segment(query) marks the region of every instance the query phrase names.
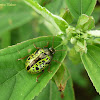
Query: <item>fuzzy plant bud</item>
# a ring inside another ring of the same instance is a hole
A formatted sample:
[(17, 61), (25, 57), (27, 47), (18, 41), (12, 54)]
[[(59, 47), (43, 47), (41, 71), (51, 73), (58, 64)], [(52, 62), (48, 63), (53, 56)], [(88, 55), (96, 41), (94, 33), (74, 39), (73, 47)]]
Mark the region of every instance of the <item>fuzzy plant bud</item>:
[(73, 45), (74, 44), (76, 43), (76, 38), (74, 37), (72, 37), (70, 41)]

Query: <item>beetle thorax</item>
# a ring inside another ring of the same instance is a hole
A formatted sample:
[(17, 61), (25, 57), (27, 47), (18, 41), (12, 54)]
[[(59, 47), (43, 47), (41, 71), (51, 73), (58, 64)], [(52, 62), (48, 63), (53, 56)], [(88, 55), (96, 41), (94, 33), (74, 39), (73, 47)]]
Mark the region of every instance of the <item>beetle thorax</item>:
[(49, 48), (50, 53), (53, 55), (55, 53), (55, 49), (51, 47), (52, 48)]

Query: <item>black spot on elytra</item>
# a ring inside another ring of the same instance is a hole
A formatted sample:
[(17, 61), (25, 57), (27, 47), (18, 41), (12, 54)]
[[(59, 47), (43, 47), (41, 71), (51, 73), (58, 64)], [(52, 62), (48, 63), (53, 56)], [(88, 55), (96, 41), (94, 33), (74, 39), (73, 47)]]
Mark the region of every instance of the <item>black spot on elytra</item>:
[(32, 58), (35, 58), (33, 56), (35, 55), (32, 55)]
[(39, 63), (41, 63), (40, 61)]
[(27, 69), (28, 71), (30, 68), (30, 66), (28, 66)]
[(43, 63), (42, 63), (43, 65), (45, 64)]
[(48, 58), (45, 59), (48, 60)]
[(32, 63), (31, 68), (33, 65)]
[(45, 52), (44, 55), (47, 55)]
[(36, 66), (36, 70), (39, 70), (38, 66), (37, 68)]
[(50, 64), (50, 62), (48, 62), (45, 64)]
[(41, 62), (46, 62), (44, 60)]
[(30, 57), (27, 59), (30, 60)]
[(38, 66), (37, 63), (36, 65)]
[(34, 62), (36, 63), (42, 59), (40, 58), (39, 58)]
[(44, 65), (43, 67), (45, 67)]

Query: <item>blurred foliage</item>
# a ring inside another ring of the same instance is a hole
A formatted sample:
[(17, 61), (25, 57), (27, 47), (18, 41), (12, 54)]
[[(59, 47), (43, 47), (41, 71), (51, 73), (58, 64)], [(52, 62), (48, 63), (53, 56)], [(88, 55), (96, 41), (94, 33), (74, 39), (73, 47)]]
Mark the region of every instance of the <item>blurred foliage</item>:
[[(50, 23), (46, 21), (43, 17), (36, 13), (33, 9), (26, 5), (23, 1), (19, 0), (0, 0), (0, 4), (5, 4), (7, 5), (0, 5), (0, 49), (6, 48), (8, 46), (15, 45), (13, 44), (19, 43), (23, 41), (37, 37), (42, 36), (52, 35), (53, 32), (57, 33), (56, 32)], [(84, 68), (80, 61), (80, 57), (78, 60), (79, 61), (72, 60), (77, 58), (72, 57), (70, 52), (69, 54), (70, 58), (66, 58), (65, 62), (68, 67), (71, 74), (74, 85), (75, 86), (80, 88), (80, 90), (76, 90), (76, 88), (74, 87), (77, 100), (83, 100), (87, 99), (88, 95), (90, 95), (92, 92), (92, 98), (88, 100), (100, 100), (100, 97), (96, 92), (91, 82), (90, 81)], [(67, 8), (66, 1), (64, 0), (34, 0), (39, 2), (39, 4), (45, 7), (54, 14), (59, 15), (63, 15)], [(95, 27), (94, 29), (100, 29), (100, 0), (98, 0), (97, 4), (92, 14), (93, 18), (94, 16), (96, 26)], [(76, 21), (75, 21), (72, 23), (73, 27), (76, 23)], [(80, 96), (79, 97), (80, 92), (84, 94)], [(91, 92), (89, 94), (87, 91), (87, 90)], [(11, 5), (7, 4), (8, 3), (13, 4)], [(84, 93), (84, 92), (86, 92), (85, 96)], [(47, 85), (47, 89), (49, 88)], [(75, 91), (79, 91), (78, 93)], [(50, 85), (50, 84), (51, 83), (47, 84)], [(36, 97), (35, 99), (37, 100)], [(44, 89), (43, 91), (45, 91)]]

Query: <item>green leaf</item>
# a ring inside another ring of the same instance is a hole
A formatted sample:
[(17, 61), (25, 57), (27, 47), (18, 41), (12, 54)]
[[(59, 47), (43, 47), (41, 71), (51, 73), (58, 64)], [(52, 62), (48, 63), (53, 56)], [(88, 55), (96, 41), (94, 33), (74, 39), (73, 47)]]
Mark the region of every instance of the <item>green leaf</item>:
[[(84, 68), (83, 64), (81, 62), (77, 64), (73, 63), (71, 60), (67, 59), (66, 60), (66, 64), (68, 67), (69, 71), (70, 71), (73, 82), (77, 84), (79, 86), (85, 88), (88, 86), (88, 82), (86, 77), (83, 76), (83, 73), (85, 69)], [(76, 59), (75, 57), (74, 61)]]
[(89, 34), (92, 36), (96, 37), (100, 37), (100, 30), (92, 30), (88, 31), (88, 35)]
[(77, 52), (81, 52), (80, 51), (87, 53), (87, 49), (86, 44), (87, 46), (86, 41), (87, 40), (79, 40), (81, 41), (78, 40), (74, 47)]
[(66, 0), (67, 5), (70, 11), (74, 18), (78, 19), (78, 18), (81, 14), (85, 14), (89, 16), (90, 16), (95, 6), (96, 2), (96, 0)]
[[(60, 0), (52, 0), (54, 1), (50, 0), (33, 0), (36, 1), (42, 6), (46, 8), (51, 12), (54, 14), (59, 14), (64, 5), (62, 5), (66, 2), (63, 0), (64, 1)], [(56, 4), (56, 5), (55, 6), (55, 4)]]
[(65, 21), (69, 23), (67, 24), (71, 24), (73, 20), (73, 18), (69, 11), (70, 10), (66, 10), (63, 16), (61, 17), (65, 20), (67, 20)]
[[(66, 100), (75, 100), (73, 89), (72, 86), (73, 88), (72, 81), (73, 80), (69, 79), (67, 84), (66, 85), (65, 91), (64, 91), (62, 95), (60, 91), (58, 91), (58, 89), (55, 83), (54, 83), (51, 79), (49, 83), (43, 90), (39, 95), (40, 96), (35, 97), (35, 99), (33, 100), (63, 100), (61, 99)], [(60, 96), (64, 95), (64, 98), (63, 98)]]
[(65, 64), (61, 65), (59, 69), (55, 75), (53, 76), (55, 77), (53, 77), (57, 86), (60, 91), (64, 91), (64, 90), (66, 86), (66, 84), (69, 78), (71, 78), (71, 76), (69, 76), (69, 74), (65, 65), (63, 65)]
[(100, 6), (96, 6), (92, 14), (92, 15), (95, 20), (95, 24), (98, 24), (100, 17)]
[[(64, 100), (74, 100), (74, 93), (72, 83), (71, 77), (66, 66), (63, 64), (62, 64), (56, 74), (55, 74), (53, 78), (57, 86), (59, 91), (62, 93), (64, 93), (64, 97), (65, 95)], [(67, 90), (68, 88), (69, 86), (69, 90)]]
[[(59, 14), (61, 10), (63, 7), (64, 0), (63, 1), (61, 0), (57, 0), (51, 1), (53, 0), (48, 0), (48, 5), (47, 3), (45, 6), (48, 10), (54, 14)], [(43, 0), (43, 1), (44, 1), (45, 0)], [(56, 5), (55, 6), (55, 4), (56, 4)], [(46, 0), (46, 1), (47, 1), (47, 0)]]
[(11, 31), (11, 38), (12, 36), (11, 43), (14, 44), (19, 43), (26, 40), (34, 38), (40, 36), (48, 36), (49, 34), (49, 36), (53, 34), (51, 33), (50, 32), (47, 28), (42, 22), (40, 25), (40, 22), (38, 18), (39, 17), (40, 18), (38, 15), (37, 18), (35, 18), (29, 22), (23, 25), (22, 26)]
[(100, 93), (100, 77), (99, 79), (100, 75), (100, 47), (98, 47), (94, 45), (88, 45), (87, 47), (88, 49), (87, 54), (83, 53), (85, 54), (81, 54), (81, 58), (87, 72), (91, 80), (97, 91), (98, 92)]
[(55, 15), (50, 12), (44, 7), (40, 6), (36, 1), (28, 0), (24, 0), (26, 4), (27, 4), (32, 7), (35, 11), (42, 15), (45, 19), (52, 23), (54, 26), (55, 27), (60, 31), (66, 32), (65, 31), (68, 26), (68, 23), (63, 19), (60, 17)]
[[(39, 94), (42, 90), (47, 84), (49, 81), (54, 75), (58, 69), (61, 63), (54, 62), (52, 60), (50, 67), (51, 65), (50, 71), (52, 71), (52, 73), (49, 73), (47, 70), (48, 68), (45, 69), (43, 74), (42, 75), (38, 80), (39, 81), (37, 84), (36, 79), (37, 75), (41, 74), (32, 74), (28, 73), (25, 69), (25, 59), (23, 60), (18, 61), (18, 59), (26, 56), (36, 51), (36, 49), (33, 45), (33, 41), (35, 45), (42, 48), (47, 45), (47, 42), (49, 42), (49, 44), (48, 48), (52, 46), (52, 43), (54, 48), (57, 47), (56, 50), (67, 49), (66, 46), (60, 45), (62, 41), (62, 39), (58, 37), (55, 36), (54, 39), (54, 44), (53, 41), (53, 37), (51, 36), (49, 37), (45, 37), (35, 38), (21, 43), (14, 46), (13, 46), (0, 50), (0, 84), (0, 99), (5, 100), (9, 99), (10, 100), (30, 100)], [(66, 55), (66, 51), (56, 51), (53, 57), (53, 59), (58, 61), (61, 62), (62, 62), (64, 58)]]
[[(1, 9), (0, 10), (0, 34), (2, 34), (2, 33), (10, 30), (22, 25), (31, 20), (32, 20), (33, 16), (32, 14), (32, 10), (27, 7), (27, 5), (26, 5), (21, 1), (17, 2), (19, 1), (15, 1), (11, 2), (8, 0), (4, 0), (6, 1), (1, 1), (1, 4), (5, 4), (6, 6), (5, 6)], [(9, 4), (13, 3), (11, 4), (16, 4), (16, 6), (8, 6), (7, 7), (7, 3), (11, 3)]]
[(76, 28), (81, 29), (84, 31), (91, 30), (93, 27), (94, 29), (95, 23), (94, 25), (95, 22), (93, 17), (92, 16), (88, 16), (84, 14), (83, 14), (79, 17)]
[(11, 33), (10, 32), (7, 32), (3, 33), (0, 37), (0, 41), (1, 39), (0, 43), (1, 47), (0, 45), (0, 49), (3, 48), (7, 47), (7, 46), (11, 45)]
[(69, 58), (75, 65), (80, 63), (81, 60), (80, 57), (79, 53), (77, 52), (76, 51), (73, 47), (69, 52), (68, 55)]

